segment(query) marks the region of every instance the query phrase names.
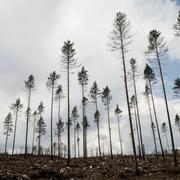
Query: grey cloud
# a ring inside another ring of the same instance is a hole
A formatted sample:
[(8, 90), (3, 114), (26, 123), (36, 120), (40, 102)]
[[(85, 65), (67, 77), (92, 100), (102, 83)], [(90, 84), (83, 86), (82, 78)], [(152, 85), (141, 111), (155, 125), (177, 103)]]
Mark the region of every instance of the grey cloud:
[[(49, 127), (50, 111), (50, 94), (45, 86), (48, 75), (54, 70), (61, 74), (60, 82), (62, 83), (66, 95), (66, 75), (62, 70), (59, 64), (61, 56), (60, 48), (65, 40), (69, 39), (75, 42), (75, 46), (79, 63), (83, 64), (88, 71), (90, 79), (86, 94), (93, 81), (97, 81), (101, 90), (108, 84), (112, 92), (111, 115), (113, 132), (114, 152), (118, 151), (118, 142), (116, 125), (116, 121), (112, 112), (116, 104), (119, 103), (123, 111), (122, 121), (123, 137), (123, 145), (126, 153), (132, 152), (131, 143), (129, 136), (129, 122), (127, 118), (127, 111), (124, 93), (124, 85), (121, 77), (122, 73), (121, 61), (117, 59), (118, 54), (110, 53), (106, 43), (109, 43), (109, 36), (115, 14), (119, 11), (123, 11), (127, 14), (132, 26), (133, 41), (127, 59), (134, 57), (137, 59), (140, 70), (143, 70), (145, 61), (144, 52), (147, 47), (147, 35), (152, 28), (158, 28), (166, 38), (168, 45), (172, 45), (173, 49), (170, 52), (171, 56), (177, 59), (180, 57), (178, 53), (177, 45), (180, 41), (174, 39), (172, 27), (176, 17), (179, 6), (169, 1), (157, 0), (148, 1), (142, 0), (129, 0), (121, 2), (118, 0), (109, 1), (101, 0), (97, 1), (93, 0), (79, 0), (75, 1), (69, 0), (65, 1), (59, 0), (31, 0), (33, 1), (21, 0), (14, 1), (6, 0), (0, 2), (0, 70), (1, 74), (0, 79), (1, 83), (0, 92), (0, 111), (1, 109), (0, 118), (3, 120), (8, 111), (9, 106), (16, 98), (21, 97), (24, 105), (24, 110), (26, 109), (27, 97), (24, 87), (24, 82), (30, 74), (34, 74), (36, 82), (36, 91), (32, 97), (32, 111), (36, 108), (42, 99), (45, 104), (45, 109), (44, 118)], [(77, 104), (81, 116), (81, 90), (77, 80), (77, 73), (80, 69), (76, 69), (72, 75), (71, 86), (71, 97), (72, 107)], [(140, 107), (143, 130), (149, 128), (149, 119), (147, 112), (146, 104), (143, 99), (142, 95), (144, 88), (144, 79), (138, 78), (138, 91), (140, 99)], [(96, 135), (96, 127), (93, 121), (93, 116), (94, 109), (91, 103), (88, 108), (88, 115), (91, 125), (88, 131), (88, 137), (91, 144), (97, 146), (93, 139)], [(23, 146), (24, 142), (23, 135), (25, 126), (24, 115), (23, 113), (18, 127), (17, 142), (17, 147)], [(107, 135), (107, 117), (105, 109), (99, 99), (99, 105), (101, 113), (101, 133)], [(164, 121), (166, 117), (161, 117), (161, 112), (164, 111), (164, 103), (162, 98), (156, 98), (160, 122)], [(148, 152), (152, 151), (149, 141), (152, 141), (150, 131), (144, 133), (144, 140)], [(62, 104), (62, 116), (64, 121), (66, 121), (66, 97)], [(49, 131), (42, 142), (46, 147), (49, 142)], [(173, 102), (170, 103), (171, 108), (172, 118), (177, 110), (174, 107)], [(54, 115), (54, 127), (57, 117), (57, 107), (55, 104)], [(0, 136), (1, 144), (3, 149), (3, 135)], [(66, 130), (62, 140), (66, 143)], [(108, 146), (108, 137), (106, 140), (106, 153)], [(30, 134), (32, 130), (32, 123), (30, 126)], [(31, 134), (28, 141), (31, 142)], [(80, 116), (79, 122), (82, 121)], [(176, 139), (178, 135), (175, 133)]]

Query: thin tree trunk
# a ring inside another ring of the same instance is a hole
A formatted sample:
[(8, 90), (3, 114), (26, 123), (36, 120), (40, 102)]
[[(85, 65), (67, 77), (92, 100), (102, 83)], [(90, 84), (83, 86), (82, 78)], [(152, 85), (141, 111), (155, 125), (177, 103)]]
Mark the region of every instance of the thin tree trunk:
[(155, 149), (156, 157), (158, 160), (157, 146), (156, 141), (155, 134), (153, 126), (152, 113), (150, 105), (149, 94), (148, 97), (147, 96), (149, 110), (150, 115), (151, 125), (153, 137)]
[(101, 151), (100, 138), (99, 125), (99, 119), (97, 120), (97, 124), (98, 138), (98, 145), (99, 155), (101, 158)]
[(153, 124), (151, 125), (152, 127), (152, 131), (155, 145), (155, 150), (157, 160), (158, 158), (157, 146), (156, 141), (155, 131), (153, 125)]
[(34, 118), (33, 129), (33, 135), (32, 148), (32, 155), (34, 152), (34, 145), (35, 133), (35, 127), (36, 117)]
[(137, 113), (137, 117), (139, 128), (140, 142), (141, 144), (140, 145), (142, 153), (142, 157), (144, 161), (145, 158), (145, 154), (143, 144), (144, 146), (143, 141), (142, 134), (141, 125), (139, 111), (138, 99), (136, 85), (136, 81), (134, 71), (133, 74), (133, 81), (134, 87), (135, 101)]
[(68, 56), (67, 71), (68, 69), (67, 76), (67, 87), (68, 85), (67, 92), (68, 90), (67, 94), (68, 106), (68, 158), (67, 163), (69, 164), (70, 163), (71, 153), (70, 147), (71, 149), (70, 144), (70, 97), (69, 82), (69, 67), (70, 69), (69, 64), (69, 58)]
[(55, 144), (53, 146), (53, 155), (55, 158), (56, 153)]
[(75, 122), (75, 118), (74, 120), (74, 157), (76, 158), (76, 127), (75, 126), (76, 126)]
[(150, 79), (149, 80), (149, 84), (151, 96), (153, 107), (153, 108), (155, 119), (157, 129), (159, 141), (162, 155), (163, 159), (166, 157), (164, 157), (164, 153), (161, 137), (159, 127), (157, 117), (155, 105), (153, 92), (152, 87), (152, 85)]
[(171, 122), (169, 110), (167, 99), (165, 86), (163, 76), (161, 65), (160, 61), (159, 54), (157, 47), (157, 44), (155, 44), (156, 52), (158, 63), (160, 74), (162, 85), (163, 89), (164, 97), (166, 108), (168, 120), (170, 132), (171, 141), (172, 145), (172, 149), (174, 158), (174, 165), (177, 166), (177, 160), (175, 147), (173, 134)]
[[(61, 136), (58, 131), (58, 158), (60, 158), (60, 136)], [(58, 101), (58, 122), (60, 122), (61, 121), (61, 117), (60, 117), (60, 97)], [(59, 131), (59, 130), (58, 130)]]
[(18, 113), (19, 109), (17, 108), (16, 112), (15, 123), (14, 131), (13, 144), (12, 151), (12, 155), (14, 155), (14, 149), (15, 145), (16, 133), (17, 121)]
[(87, 158), (87, 154), (86, 143), (86, 134), (85, 119), (85, 105), (83, 101), (84, 99), (84, 85), (82, 85), (82, 109), (83, 123), (83, 157), (86, 158)]
[(85, 127), (85, 157), (86, 159), (88, 155), (87, 152), (87, 127)]
[[(85, 153), (86, 157), (85, 155), (86, 159), (88, 157), (87, 148), (87, 124), (85, 124)], [(86, 104), (84, 104), (84, 118), (88, 118), (86, 116)], [(87, 121), (87, 119), (85, 120)], [(88, 122), (86, 122), (86, 123), (87, 123)]]
[(110, 155), (112, 159), (113, 157), (112, 148), (112, 144), (111, 133), (111, 129), (110, 120), (109, 109), (108, 98), (107, 101), (107, 107), (108, 119), (109, 133), (110, 147)]
[(133, 153), (134, 153), (135, 164), (136, 174), (139, 174), (138, 165), (136, 152), (136, 148), (134, 136), (132, 121), (131, 113), (130, 108), (129, 98), (128, 89), (127, 81), (126, 66), (124, 52), (124, 48), (123, 41), (122, 32), (120, 32), (121, 49), (123, 64), (124, 78), (125, 88), (126, 96), (128, 111), (129, 119), (130, 127), (132, 138)]
[(104, 147), (104, 141), (102, 145), (103, 147), (102, 146), (103, 151), (102, 149), (103, 153), (103, 158), (105, 154)]
[(78, 148), (78, 159), (80, 157), (80, 153), (79, 140), (79, 129), (77, 129), (77, 136), (78, 142), (77, 140)]
[[(100, 140), (100, 136), (99, 123), (99, 117), (97, 117), (97, 125), (98, 139), (98, 145), (99, 155), (101, 158), (101, 149)], [(96, 109), (96, 113), (98, 110), (97, 99), (97, 95), (95, 101)]]
[(83, 156), (85, 159), (86, 154), (85, 156), (86, 153), (85, 152), (85, 126), (84, 113), (84, 109), (83, 96), (84, 98), (83, 85), (82, 88), (82, 111), (83, 125)]
[(136, 111), (135, 105), (136, 106), (134, 103), (134, 110), (135, 116), (136, 126), (138, 141), (138, 145), (139, 143), (138, 149), (139, 153), (139, 157), (141, 157), (141, 151), (142, 153), (141, 149), (142, 151), (141, 145), (139, 132), (138, 121)]
[(58, 158), (60, 158), (60, 136), (58, 134)]
[[(38, 157), (40, 154), (40, 137), (41, 139), (40, 135), (41, 127), (40, 128), (41, 125), (39, 123), (39, 129), (38, 142)], [(41, 114), (40, 117), (41, 119)]]
[(59, 144), (60, 148), (59, 146), (60, 155), (60, 159), (62, 156), (61, 143), (61, 134), (60, 137), (59, 142), (60, 140)]
[(169, 149), (169, 144), (167, 134), (167, 132), (165, 132), (166, 140), (168, 151), (169, 153), (170, 147)]
[(38, 157), (40, 154), (40, 142), (41, 138), (39, 133), (38, 147)]
[(66, 158), (65, 147), (64, 145), (63, 150), (64, 155), (63, 153), (64, 157), (65, 158)]
[(54, 93), (54, 83), (53, 81), (52, 89), (52, 93), (51, 106), (51, 159), (53, 159), (53, 107)]
[(29, 89), (28, 102), (27, 114), (26, 125), (26, 132), (25, 145), (25, 157), (27, 154), (27, 147), (28, 135), (28, 131), (29, 121), (29, 117), (30, 113), (29, 115), (30, 111), (30, 99), (31, 93), (31, 89)]
[[(5, 148), (5, 156), (7, 153), (7, 147), (8, 135), (6, 135)], [(7, 134), (8, 134), (8, 133), (7, 132)]]
[(119, 139), (120, 147), (121, 153), (121, 157), (123, 154), (122, 141), (121, 136), (120, 123), (119, 122), (120, 120), (118, 115), (117, 121), (118, 119), (118, 125)]
[(58, 106), (58, 121), (60, 121), (61, 120), (60, 109), (61, 108), (60, 104), (61, 102), (59, 97)]

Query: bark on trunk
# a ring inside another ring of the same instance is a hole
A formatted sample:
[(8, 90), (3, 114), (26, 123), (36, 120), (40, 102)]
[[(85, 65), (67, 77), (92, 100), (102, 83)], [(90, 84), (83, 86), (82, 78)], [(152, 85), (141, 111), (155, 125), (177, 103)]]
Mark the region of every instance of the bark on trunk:
[(30, 102), (31, 98), (30, 100), (31, 94), (31, 89), (29, 89), (28, 102), (27, 114), (26, 125), (26, 132), (25, 145), (25, 157), (27, 154), (27, 147), (28, 135), (28, 131), (29, 121), (29, 117), (30, 113), (29, 115), (30, 111)]
[(12, 152), (12, 156), (14, 154), (15, 142), (16, 138), (16, 134), (17, 120), (19, 108), (18, 110), (17, 108), (16, 113), (15, 121), (14, 132), (13, 143)]
[(69, 67), (70, 69), (69, 64), (69, 58), (68, 56), (67, 71), (68, 71), (67, 74), (67, 82), (68, 80), (67, 84), (68, 88), (67, 87), (68, 94), (67, 92), (68, 107), (68, 133), (67, 131), (68, 135), (68, 139), (67, 137), (68, 141), (68, 158), (67, 162), (69, 165), (71, 156), (71, 152), (70, 147), (71, 149), (70, 144), (70, 97), (69, 82), (69, 69), (70, 71)]
[[(110, 125), (110, 116), (109, 116), (109, 103), (108, 103), (108, 99), (107, 99), (107, 114), (108, 114), (109, 140), (110, 141), (110, 156), (111, 156), (111, 158), (113, 158), (113, 153), (112, 153), (111, 125)], [(107, 97), (108, 98), (108, 97)]]
[(159, 127), (157, 117), (155, 105), (153, 92), (152, 87), (151, 81), (149, 79), (149, 84), (151, 96), (153, 107), (153, 108), (155, 119), (157, 129), (159, 141), (162, 155), (163, 159), (166, 157), (164, 157), (164, 153), (161, 137)]
[(135, 100), (136, 107), (137, 113), (137, 117), (139, 129), (140, 141), (140, 145), (142, 153), (142, 158), (145, 159), (145, 154), (143, 146), (142, 132), (141, 127), (140, 117), (139, 112), (138, 99), (137, 95), (136, 82), (135, 75), (133, 71), (133, 82), (134, 86)]
[(129, 119), (130, 127), (132, 138), (132, 144), (134, 156), (135, 162), (135, 166), (136, 174), (139, 174), (138, 165), (136, 152), (136, 148), (134, 136), (132, 121), (131, 113), (130, 108), (129, 96), (128, 89), (127, 80), (126, 65), (125, 61), (124, 50), (123, 39), (121, 29), (120, 32), (120, 37), (121, 45), (121, 49), (123, 64), (124, 80), (125, 86), (126, 98), (128, 110)]
[(35, 132), (35, 127), (36, 117), (35, 117), (33, 125), (33, 134), (32, 147), (32, 155), (34, 152), (34, 144)]
[(177, 166), (177, 160), (175, 147), (173, 134), (171, 122), (169, 110), (167, 99), (165, 86), (163, 76), (161, 65), (160, 58), (159, 59), (159, 54), (156, 42), (155, 45), (156, 50), (156, 54), (158, 62), (158, 63), (160, 74), (162, 84), (164, 97), (166, 108), (168, 120), (170, 132), (171, 141), (172, 145), (172, 148), (174, 160), (174, 165)]
[(52, 88), (52, 93), (51, 106), (51, 159), (53, 159), (53, 107), (54, 93), (54, 82)]
[(138, 121), (136, 111), (135, 105), (136, 106), (134, 103), (134, 110), (135, 116), (136, 126), (138, 141), (138, 145), (139, 157), (141, 157), (142, 148), (141, 145), (139, 132)]
[(152, 114), (150, 104), (149, 96), (147, 97), (149, 110), (150, 115), (151, 125), (153, 137), (155, 149), (155, 151), (157, 159), (158, 159), (157, 146), (156, 141), (155, 134), (153, 126)]
[[(97, 117), (97, 125), (98, 139), (98, 145), (99, 155), (101, 158), (101, 149), (100, 140), (100, 136), (99, 123), (99, 117)], [(97, 98), (97, 94), (96, 97), (95, 101), (96, 109), (96, 113), (98, 111)]]
[(120, 147), (121, 153), (121, 157), (123, 154), (122, 142), (121, 135), (120, 124), (119, 120), (120, 122), (119, 114), (117, 119), (118, 121), (118, 125), (119, 139)]

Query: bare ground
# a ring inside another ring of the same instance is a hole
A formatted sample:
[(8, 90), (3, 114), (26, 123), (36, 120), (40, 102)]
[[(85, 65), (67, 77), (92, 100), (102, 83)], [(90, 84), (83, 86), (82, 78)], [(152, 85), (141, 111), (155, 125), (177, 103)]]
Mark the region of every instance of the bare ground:
[(81, 158), (77, 159), (72, 159), (70, 164), (67, 165), (67, 159), (59, 159), (55, 158), (53, 161), (47, 156), (32, 156), (30, 155), (25, 158), (24, 155), (20, 155), (10, 156), (0, 155), (0, 179), (5, 179), (9, 180), (14, 179), (14, 180), (27, 179), (40, 179), (38, 180), (47, 179), (52, 179), (56, 180), (58, 179), (62, 180), (77, 179), (97, 180), (110, 179), (114, 180), (119, 179), (137, 179), (143, 180), (150, 179), (154, 180), (159, 179), (167, 179), (176, 180), (180, 179), (180, 166), (174, 167), (171, 156), (167, 156), (165, 161), (161, 158), (157, 159), (153, 156), (147, 156), (144, 161), (138, 160), (140, 175), (137, 176), (134, 170), (134, 161), (132, 156), (116, 156), (112, 159), (107, 157), (97, 158), (88, 158), (85, 160)]

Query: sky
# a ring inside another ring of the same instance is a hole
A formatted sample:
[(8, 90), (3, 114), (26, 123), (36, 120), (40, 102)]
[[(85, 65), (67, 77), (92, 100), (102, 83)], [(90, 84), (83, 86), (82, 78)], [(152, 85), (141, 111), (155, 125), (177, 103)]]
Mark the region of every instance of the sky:
[(178, 0), (175, 2), (178, 4), (180, 4), (180, 1)]
[[(27, 92), (25, 91), (24, 82), (30, 74), (34, 74), (35, 80), (36, 88), (32, 95), (31, 109), (34, 111), (42, 100), (45, 106), (44, 119), (47, 125), (47, 133), (42, 139), (42, 146), (48, 147), (50, 140), (50, 105), (51, 95), (46, 86), (47, 78), (50, 73), (55, 70), (61, 75), (59, 82), (63, 86), (65, 97), (67, 93), (66, 74), (59, 63), (62, 56), (61, 49), (65, 40), (71, 40), (74, 44), (77, 61), (88, 70), (89, 78), (88, 86), (86, 88), (86, 95), (89, 99), (89, 103), (87, 109), (88, 118), (90, 125), (88, 132), (88, 151), (93, 146), (94, 152), (97, 147), (97, 134), (96, 125), (93, 121), (93, 114), (95, 109), (88, 95), (93, 82), (97, 81), (98, 85), (101, 90), (108, 84), (112, 95), (112, 101), (110, 105), (110, 116), (111, 120), (113, 152), (115, 153), (119, 152), (119, 144), (116, 118), (113, 112), (117, 103), (123, 111), (120, 123), (121, 127), (124, 153), (132, 153), (132, 147), (129, 133), (130, 133), (124, 87), (122, 76), (122, 64), (117, 55), (109, 50), (110, 34), (113, 28), (113, 21), (117, 12), (124, 12), (131, 23), (131, 28), (132, 40), (126, 60), (127, 64), (132, 57), (136, 59), (138, 64), (139, 74), (137, 78), (137, 88), (139, 100), (140, 115), (142, 126), (143, 139), (147, 153), (153, 151), (153, 140), (151, 132), (148, 107), (143, 95), (144, 87), (145, 83), (142, 76), (144, 67), (148, 57), (143, 53), (147, 50), (148, 42), (148, 34), (150, 30), (155, 29), (159, 30), (167, 43), (169, 50), (167, 59), (163, 62), (163, 68), (168, 94), (171, 119), (173, 126), (176, 147), (180, 147), (179, 135), (177, 130), (174, 126), (174, 120), (175, 114), (179, 112), (180, 101), (175, 99), (172, 92), (173, 82), (176, 77), (180, 77), (180, 52), (178, 47), (180, 42), (180, 38), (174, 36), (173, 24), (176, 23), (177, 14), (180, 7), (180, 1), (164, 0), (128, 0), (124, 1), (114, 0), (78, 0), (74, 1), (70, 0), (7, 0), (0, 0), (0, 79), (1, 83), (0, 88), (0, 151), (4, 150), (5, 137), (3, 134), (3, 122), (9, 111), (10, 106), (16, 99), (20, 97), (24, 107), (18, 120), (17, 133), (16, 150), (23, 149), (25, 141), (25, 111), (27, 107)], [(73, 106), (77, 105), (79, 111), (80, 117), (78, 121), (82, 123), (81, 88), (77, 79), (77, 74), (80, 70), (80, 67), (72, 71), (70, 85), (70, 91), (71, 111)], [(102, 146), (104, 147), (104, 151), (108, 152), (109, 143), (107, 119), (107, 111), (99, 98), (98, 103), (101, 115), (100, 130)], [(159, 124), (163, 122), (167, 122), (167, 117), (165, 111), (165, 107), (160, 81), (156, 86), (155, 100)], [(67, 99), (64, 98), (62, 102), (61, 114), (63, 122), (67, 122)], [(29, 129), (28, 143), (30, 147), (32, 143), (32, 129), (33, 119), (31, 119)], [(53, 123), (54, 129), (57, 119), (57, 102), (54, 105), (54, 118)], [(65, 129), (62, 140), (66, 144), (67, 140), (66, 138), (67, 130)], [(11, 152), (12, 142), (12, 135), (8, 143), (8, 148)], [(129, 83), (130, 95), (134, 94), (133, 93), (132, 83)], [(81, 126), (80, 142), (82, 147), (82, 128)], [(166, 146), (165, 138), (162, 143)], [(73, 134), (72, 137), (72, 146), (73, 144)]]

